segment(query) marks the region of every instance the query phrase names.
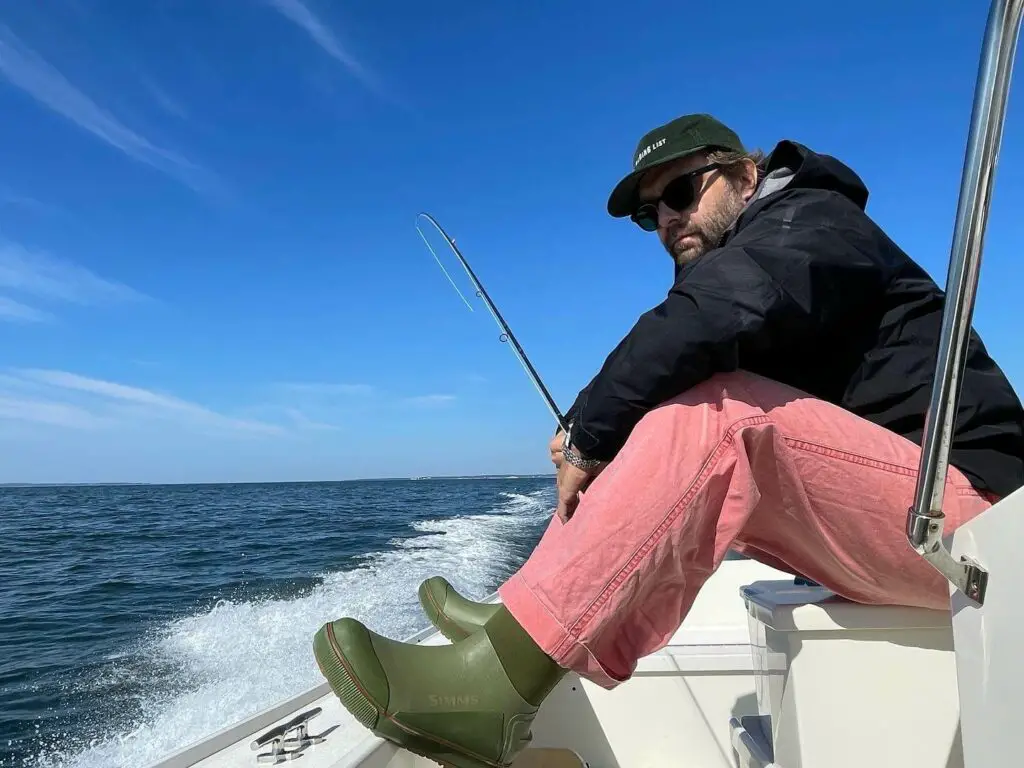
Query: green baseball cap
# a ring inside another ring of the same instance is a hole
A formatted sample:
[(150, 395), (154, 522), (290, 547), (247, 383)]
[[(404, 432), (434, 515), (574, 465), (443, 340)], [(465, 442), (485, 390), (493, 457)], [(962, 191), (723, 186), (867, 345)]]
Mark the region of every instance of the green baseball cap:
[(743, 152), (747, 152), (737, 134), (709, 114), (693, 114), (679, 117), (649, 132), (641, 138), (633, 155), (633, 170), (618, 183), (611, 194), (607, 206), (609, 214), (615, 217), (625, 217), (633, 213), (639, 204), (637, 189), (644, 173), (652, 168), (706, 149), (720, 149)]

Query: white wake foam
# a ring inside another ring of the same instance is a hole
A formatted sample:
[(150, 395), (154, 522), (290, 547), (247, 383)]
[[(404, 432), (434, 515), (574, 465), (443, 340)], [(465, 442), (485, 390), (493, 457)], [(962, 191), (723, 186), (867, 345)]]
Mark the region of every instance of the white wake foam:
[(505, 493), (506, 501), (495, 513), (425, 521), (412, 525), (418, 535), (392, 542), (393, 549), (367, 555), (358, 568), (326, 574), (322, 583), (303, 596), (285, 600), (271, 599), (249, 602), (221, 601), (209, 611), (170, 623), (146, 643), (144, 652), (153, 664), (181, 671), (174, 674), (185, 682), (185, 690), (152, 691), (141, 700), (142, 718), (83, 749), (62, 749), (58, 743), (37, 754), (30, 764), (43, 768), (141, 768), (230, 724), (322, 682), (311, 652), (311, 637), (322, 624), (346, 614), (365, 622), (371, 629), (394, 638), (407, 637), (427, 625), (416, 600), (416, 590), (423, 578), (440, 573), (468, 596), (480, 599), (499, 585), (520, 563), (511, 561), (509, 542), (522, 538), (522, 527), (536, 524), (550, 514), (555, 501), (553, 489), (526, 495)]

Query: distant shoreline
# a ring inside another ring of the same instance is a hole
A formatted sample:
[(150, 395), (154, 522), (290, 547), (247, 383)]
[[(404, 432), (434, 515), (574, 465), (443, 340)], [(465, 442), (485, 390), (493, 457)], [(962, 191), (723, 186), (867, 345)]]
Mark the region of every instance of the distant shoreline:
[(20, 483), (16, 482), (0, 483), (0, 488), (67, 488), (116, 487), (203, 486), (266, 485), (296, 485), (380, 482), (467, 480), (501, 480), (555, 478), (555, 473), (549, 473), (462, 475), (446, 475), (403, 477), (375, 477), (332, 480), (238, 481), (164, 482), (82, 482)]

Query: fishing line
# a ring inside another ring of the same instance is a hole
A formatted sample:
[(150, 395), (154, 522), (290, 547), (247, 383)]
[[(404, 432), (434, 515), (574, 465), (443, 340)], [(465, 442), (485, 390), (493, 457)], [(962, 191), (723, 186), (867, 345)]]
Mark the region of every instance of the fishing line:
[(458, 285), (456, 279), (445, 265), (443, 260), (431, 244), (420, 227), (419, 219), (426, 219), (444, 239), (448, 248), (458, 261), (471, 282), (475, 294), (482, 299), (501, 330), (499, 341), (503, 343), (509, 343), (517, 358), (563, 431), (567, 429), (567, 424), (565, 419), (508, 325), (453, 240), (430, 214), (420, 213), (417, 217), (416, 228), (428, 249), (452, 286), (470, 311), (474, 311), (472, 305)]

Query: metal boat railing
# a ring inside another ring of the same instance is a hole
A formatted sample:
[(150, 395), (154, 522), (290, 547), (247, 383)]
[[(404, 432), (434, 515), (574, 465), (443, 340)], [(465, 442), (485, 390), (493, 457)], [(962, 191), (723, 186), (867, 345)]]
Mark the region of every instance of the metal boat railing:
[(907, 537), (916, 551), (975, 603), (983, 605), (989, 575), (982, 565), (964, 557), (957, 562), (943, 544), (943, 500), (950, 448), (964, 369), (994, 177), (1002, 135), (1008, 92), (1020, 28), (1024, 0), (993, 0), (989, 11), (975, 91), (970, 131), (964, 164), (946, 288), (946, 300), (931, 399), (926, 419), (915, 499), (907, 518)]

